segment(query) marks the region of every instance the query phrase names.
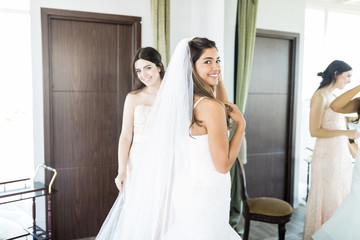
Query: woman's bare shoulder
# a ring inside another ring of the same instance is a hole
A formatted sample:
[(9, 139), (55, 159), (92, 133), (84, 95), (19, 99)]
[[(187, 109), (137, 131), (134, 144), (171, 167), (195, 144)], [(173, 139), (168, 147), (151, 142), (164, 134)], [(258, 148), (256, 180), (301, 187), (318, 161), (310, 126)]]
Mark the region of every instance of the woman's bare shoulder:
[(313, 95), (311, 99), (311, 105), (316, 105), (325, 106), (330, 104), (327, 97), (322, 91), (318, 90), (319, 91), (316, 91)]
[(125, 106), (127, 106), (131, 108), (134, 108), (141, 103), (142, 96), (141, 92), (131, 92), (127, 94), (125, 101)]
[(197, 112), (204, 116), (212, 115), (217, 114), (223, 114), (225, 111), (225, 107), (223, 103), (215, 99), (208, 98), (204, 98), (198, 105), (196, 108), (197, 108)]

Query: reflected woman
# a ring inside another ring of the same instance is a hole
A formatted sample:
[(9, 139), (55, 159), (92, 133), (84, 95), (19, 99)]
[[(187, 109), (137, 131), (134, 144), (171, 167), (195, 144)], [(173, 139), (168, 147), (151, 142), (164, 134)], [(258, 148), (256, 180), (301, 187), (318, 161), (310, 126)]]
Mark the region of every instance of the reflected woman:
[(350, 80), (352, 72), (352, 68), (346, 63), (335, 59), (323, 72), (317, 74), (323, 78), (320, 85), (311, 98), (310, 109), (310, 132), (312, 137), (316, 137), (316, 142), (312, 158), (311, 173), (311, 183), (306, 210), (305, 222), (303, 240), (312, 240), (311, 236), (330, 218), (349, 192), (350, 188), (352, 169), (352, 158), (353, 152), (349, 142), (349, 138), (353, 139), (358, 137), (359, 133), (355, 130), (347, 130), (344, 116), (343, 115), (333, 111), (330, 107), (331, 102), (336, 98), (333, 92), (336, 89), (343, 89)]
[[(358, 239), (360, 235), (360, 217), (359, 219), (360, 210), (360, 151), (358, 151), (355, 162), (352, 176), (351, 191), (334, 214), (313, 236), (313, 240), (349, 240)], [(360, 85), (337, 97), (330, 106), (334, 111), (342, 113), (352, 113), (357, 112), (360, 117), (360, 97), (354, 98), (360, 91)]]

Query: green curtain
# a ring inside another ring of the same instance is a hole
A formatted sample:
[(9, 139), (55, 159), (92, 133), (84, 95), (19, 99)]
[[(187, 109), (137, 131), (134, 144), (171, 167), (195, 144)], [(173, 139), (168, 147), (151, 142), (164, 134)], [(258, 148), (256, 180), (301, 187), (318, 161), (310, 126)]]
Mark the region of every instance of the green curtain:
[[(234, 70), (235, 82), (235, 102), (243, 114), (245, 113), (245, 109), (250, 79), (255, 42), (256, 34), (256, 20), (258, 0), (238, 0), (237, 14), (235, 36), (235, 59)], [(239, 233), (242, 233), (242, 226), (239, 226), (242, 210), (242, 205), (240, 191), (240, 176), (235, 163), (230, 171), (232, 183), (231, 190), (231, 198), (230, 221), (231, 226)], [(240, 152), (239, 158), (243, 163), (247, 163), (246, 140), (245, 134), (243, 140)]]
[(162, 57), (162, 61), (165, 66), (166, 67), (169, 62), (170, 58), (170, 0), (151, 0), (151, 12), (152, 16), (153, 36), (154, 48), (158, 50)]

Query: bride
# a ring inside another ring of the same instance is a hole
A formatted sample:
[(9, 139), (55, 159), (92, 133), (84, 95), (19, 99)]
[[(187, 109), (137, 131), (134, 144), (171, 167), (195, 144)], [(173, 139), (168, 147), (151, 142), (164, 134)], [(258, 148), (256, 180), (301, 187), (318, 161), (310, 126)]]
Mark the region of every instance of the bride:
[[(174, 224), (170, 227), (169, 232), (165, 235), (165, 239), (241, 239), (229, 224), (230, 194), (230, 178), (229, 171), (239, 152), (245, 125), (244, 119), (236, 105), (228, 102), (222, 103), (214, 97), (214, 88), (221, 83), (221, 73), (220, 58), (215, 43), (205, 38), (193, 38), (189, 43), (191, 63), (193, 68), (192, 75), (194, 88), (192, 118), (188, 139), (189, 149), (188, 157), (189, 161), (187, 170), (174, 181)], [(227, 118), (227, 114), (231, 117), (236, 128), (230, 143), (228, 139), (228, 132), (229, 122)]]
[[(230, 177), (228, 172), (238, 155), (245, 126), (245, 120), (236, 105), (228, 102), (222, 103), (214, 98), (214, 90), (221, 80), (220, 75), (221, 71), (220, 62), (215, 43), (205, 38), (195, 38), (180, 41), (173, 54), (157, 96), (150, 111), (142, 142), (136, 157), (142, 160), (140, 165), (133, 169), (131, 184), (135, 188), (128, 188), (124, 195), (125, 200), (121, 210), (117, 209), (117, 217), (110, 220), (105, 224), (116, 230), (116, 234), (101, 239), (113, 239), (136, 240), (182, 239), (211, 240), (242, 239), (229, 225), (230, 193)], [(228, 141), (228, 122), (226, 113), (232, 118), (235, 129), (232, 139)]]
[[(360, 150), (359, 150), (356, 157), (353, 170), (350, 194), (346, 196), (346, 197), (340, 206), (329, 220), (312, 236), (314, 240), (349, 240), (358, 239), (360, 235), (360, 218), (359, 220), (360, 207)], [(356, 94), (360, 92), (360, 85), (352, 89), (351, 89), (338, 97), (332, 102), (330, 106), (334, 111), (342, 113), (350, 113), (357, 112), (360, 117), (360, 97), (354, 98)]]

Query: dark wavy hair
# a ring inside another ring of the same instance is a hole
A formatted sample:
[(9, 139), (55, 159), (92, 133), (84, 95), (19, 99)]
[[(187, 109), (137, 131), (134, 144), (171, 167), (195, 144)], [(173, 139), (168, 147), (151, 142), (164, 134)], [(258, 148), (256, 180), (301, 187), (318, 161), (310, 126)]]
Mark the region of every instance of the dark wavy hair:
[(140, 81), (137, 75), (135, 67), (135, 62), (140, 59), (146, 60), (151, 62), (155, 64), (158, 67), (160, 67), (160, 76), (161, 80), (163, 79), (165, 72), (164, 66), (161, 60), (161, 56), (159, 52), (155, 49), (151, 47), (146, 47), (138, 49), (133, 58), (132, 65), (133, 75), (134, 73), (135, 78), (135, 82), (132, 89), (133, 92), (136, 91), (140, 90), (146, 86), (145, 84)]
[[(217, 51), (216, 43), (213, 41), (206, 38), (202, 38), (196, 37), (194, 38), (188, 42), (190, 50), (191, 62), (193, 70), (192, 72), (193, 82), (194, 94), (201, 96), (204, 96), (218, 101), (215, 97), (214, 93), (215, 87), (207, 83), (200, 77), (196, 71), (195, 66), (195, 64), (199, 59), (203, 53), (206, 49), (215, 48)], [(196, 124), (199, 126), (202, 126), (200, 121), (195, 117), (194, 111), (193, 109), (192, 120), (191, 125)], [(229, 129), (230, 127), (230, 123), (228, 118), (227, 120), (227, 125)]]
[(319, 72), (317, 75), (322, 77), (322, 80), (318, 89), (328, 86), (332, 83), (335, 83), (336, 79), (337, 76), (340, 75), (345, 72), (352, 70), (352, 67), (343, 61), (338, 60), (334, 60), (334, 61), (330, 63), (328, 67), (322, 72)]

